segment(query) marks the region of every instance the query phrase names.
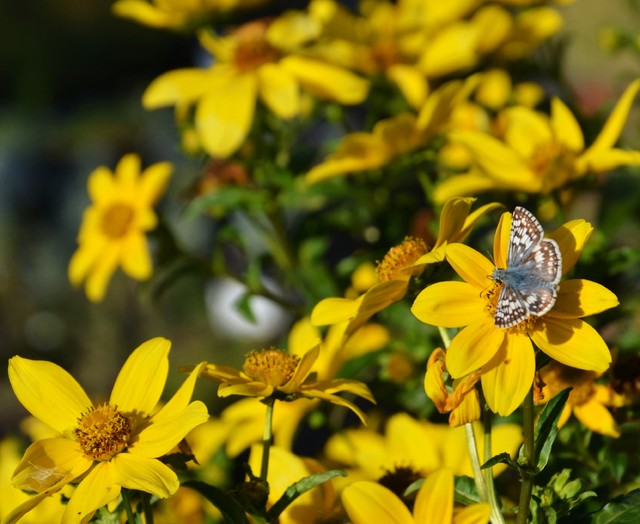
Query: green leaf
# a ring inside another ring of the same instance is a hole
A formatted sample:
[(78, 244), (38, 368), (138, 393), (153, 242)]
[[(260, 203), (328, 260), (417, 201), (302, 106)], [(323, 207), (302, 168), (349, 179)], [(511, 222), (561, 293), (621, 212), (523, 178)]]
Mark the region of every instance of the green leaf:
[(188, 481), (182, 484), (198, 492), (213, 504), (222, 514), (227, 524), (249, 524), (245, 511), (236, 500), (220, 489), (200, 481)]
[(504, 452), (491, 458), (484, 463), (481, 467), (481, 469), (485, 469), (490, 468), (500, 463), (504, 463), (509, 467), (517, 471), (521, 471), (521, 467), (512, 459), (508, 453)]
[(456, 501), (464, 505), (468, 505), (481, 502), (480, 498), (476, 489), (475, 482), (471, 477), (465, 476), (456, 476), (455, 480), (454, 495), (455, 501)]
[(234, 304), (236, 309), (244, 318), (250, 322), (255, 324), (257, 321), (255, 316), (251, 307), (251, 302), (252, 294), (249, 292), (245, 292)]
[(544, 469), (549, 459), (552, 447), (558, 433), (558, 422), (572, 388), (566, 388), (551, 399), (544, 408), (539, 417), (534, 430), (534, 463), (538, 472)]
[(230, 186), (217, 189), (211, 192), (205, 194), (195, 199), (190, 203), (185, 212), (185, 219), (191, 219), (196, 218), (206, 212), (212, 213), (216, 215), (223, 215), (229, 212), (241, 209), (254, 209), (259, 210), (264, 208), (270, 197), (267, 191), (245, 186), (238, 187)]
[(267, 520), (274, 523), (279, 516), (296, 498), (317, 486), (333, 478), (340, 476), (345, 477), (346, 473), (341, 470), (330, 470), (325, 472), (313, 474), (298, 481), (291, 485), (274, 505), (267, 511)]
[(614, 499), (604, 506), (602, 510), (596, 514), (592, 520), (592, 524), (635, 524), (640, 522), (640, 489), (636, 489), (621, 497)]

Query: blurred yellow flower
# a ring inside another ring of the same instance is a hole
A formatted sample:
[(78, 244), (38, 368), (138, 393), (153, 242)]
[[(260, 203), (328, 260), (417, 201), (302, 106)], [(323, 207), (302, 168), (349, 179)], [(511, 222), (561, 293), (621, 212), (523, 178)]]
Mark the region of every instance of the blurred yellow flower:
[(547, 194), (591, 172), (603, 172), (620, 166), (640, 164), (640, 152), (618, 149), (614, 146), (620, 135), (634, 99), (640, 87), (640, 79), (630, 84), (620, 99), (600, 133), (591, 146), (585, 148), (583, 133), (575, 117), (562, 101), (557, 98), (552, 99), (550, 117), (526, 107), (512, 107), (505, 110), (504, 141), (484, 132), (469, 130), (454, 130), (449, 135), (450, 139), (467, 147), (471, 152), (475, 165), (468, 173), (451, 177), (443, 181), (436, 190), (436, 200), (443, 200), (452, 195), (465, 195), (495, 189)]
[(225, 37), (203, 32), (199, 33), (200, 42), (215, 58), (213, 65), (207, 69), (189, 68), (167, 72), (153, 81), (143, 95), (142, 103), (145, 108), (150, 109), (173, 105), (183, 109), (195, 105), (195, 128), (203, 149), (213, 157), (229, 157), (244, 143), (253, 122), (257, 99), (261, 100), (274, 114), (283, 119), (291, 119), (301, 113), (301, 88), (317, 97), (347, 105), (361, 103), (368, 95), (369, 83), (352, 72), (317, 59), (296, 54), (287, 46), (292, 42), (305, 43), (316, 34), (311, 23), (300, 23), (299, 16), (285, 14), (274, 20), (257, 20), (246, 23)]
[(439, 469), (428, 476), (418, 492), (411, 512), (399, 496), (389, 489), (379, 484), (368, 481), (354, 482), (342, 492), (342, 500), (346, 513), (353, 524), (423, 524), (429, 523), (448, 524), (485, 524), (489, 522), (490, 514), (490, 506), (486, 503), (472, 504), (454, 513), (454, 475), (449, 469)]
[(173, 168), (168, 162), (154, 164), (141, 172), (140, 156), (129, 154), (120, 159), (113, 174), (107, 167), (102, 166), (93, 171), (88, 180), (88, 190), (92, 203), (84, 213), (78, 239), (79, 246), (69, 262), (68, 271), (69, 280), (76, 287), (84, 281), (87, 297), (94, 302), (102, 300), (111, 277), (119, 265), (133, 279), (142, 280), (149, 278), (152, 272), (152, 264), (145, 233), (156, 227), (157, 219), (153, 206), (163, 194)]
[[(431, 285), (420, 293), (413, 304), (412, 311), (417, 318), (426, 323), (448, 328), (464, 327), (453, 339), (446, 355), (446, 368), (455, 380), (481, 369), (483, 393), (489, 406), (493, 411), (506, 416), (518, 407), (533, 384), (535, 369), (535, 357), (532, 342), (550, 357), (567, 365), (586, 370), (603, 371), (608, 368), (611, 358), (607, 345), (595, 329), (581, 319), (618, 305), (618, 300), (612, 292), (597, 283), (581, 279), (560, 282), (556, 304), (546, 315), (540, 317), (532, 316), (512, 328), (502, 329), (495, 325), (494, 314), (501, 284), (491, 279), (495, 267), (505, 268), (511, 222), (511, 213), (503, 213), (494, 238), (494, 255), (495, 265), (480, 253), (463, 244), (448, 244), (446, 252), (447, 260), (464, 281), (442, 282)], [(576, 263), (592, 230), (591, 225), (583, 220), (572, 220), (548, 236), (557, 242), (562, 253), (563, 275)]]
[(592, 431), (616, 438), (620, 436), (620, 431), (613, 417), (606, 407), (623, 407), (627, 402), (625, 397), (615, 392), (610, 386), (596, 383), (601, 373), (579, 370), (568, 367), (556, 362), (552, 362), (539, 370), (539, 378), (542, 386), (536, 389), (536, 404), (543, 404), (549, 401), (558, 393), (568, 387), (573, 387), (558, 423), (560, 427), (565, 424), (572, 412), (579, 421)]
[(28, 448), (13, 474), (12, 482), (18, 488), (33, 491), (39, 494), (16, 508), (6, 520), (6, 524), (15, 522), (45, 499), (70, 483), (78, 483), (66, 507), (62, 521), (69, 524), (86, 522), (97, 509), (118, 499), (122, 487), (146, 492), (165, 499), (180, 487), (177, 474), (159, 459), (171, 451), (190, 430), (209, 419), (206, 406), (200, 401), (190, 402), (197, 375), (204, 363), (196, 367), (170, 400), (158, 409), (168, 373), (170, 342), (159, 337), (144, 343), (132, 352), (119, 373), (108, 402), (95, 405), (73, 377), (60, 367), (50, 362), (31, 360), (16, 356), (9, 360), (9, 380), (17, 398), (31, 414), (56, 430), (58, 436), (37, 441)]

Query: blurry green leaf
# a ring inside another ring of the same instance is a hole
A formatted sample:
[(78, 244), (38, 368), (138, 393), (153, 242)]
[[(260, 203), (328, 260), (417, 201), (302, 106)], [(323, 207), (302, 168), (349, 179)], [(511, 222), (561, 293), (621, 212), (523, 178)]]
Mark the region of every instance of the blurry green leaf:
[(462, 504), (467, 505), (482, 502), (477, 492), (474, 480), (470, 477), (466, 476), (456, 476), (455, 478), (454, 497), (456, 501)]
[(552, 447), (558, 433), (558, 422), (572, 388), (567, 388), (555, 396), (546, 404), (537, 421), (534, 432), (534, 463), (537, 471), (543, 470), (549, 459)]
[(197, 491), (213, 504), (222, 514), (227, 524), (250, 524), (243, 508), (238, 504), (236, 500), (220, 489), (200, 481), (187, 481), (182, 485)]
[(231, 211), (242, 209), (257, 210), (261, 211), (269, 201), (271, 197), (268, 191), (246, 186), (231, 186), (217, 189), (196, 198), (188, 205), (184, 215), (186, 219), (192, 219), (201, 215), (206, 212), (223, 215)]
[(251, 299), (253, 295), (249, 292), (245, 292), (247, 293), (243, 293), (239, 300), (235, 303), (235, 307), (238, 312), (247, 320), (255, 324), (257, 320), (255, 316), (251, 307)]
[(275, 504), (271, 507), (267, 513), (267, 520), (274, 523), (281, 513), (298, 497), (306, 492), (327, 481), (338, 476), (345, 477), (346, 473), (340, 470), (332, 470), (324, 472), (313, 474), (298, 481), (290, 486)]
[(637, 524), (640, 520), (640, 489), (637, 489), (621, 497), (619, 497), (606, 504), (602, 510), (594, 516), (592, 520), (593, 524)]

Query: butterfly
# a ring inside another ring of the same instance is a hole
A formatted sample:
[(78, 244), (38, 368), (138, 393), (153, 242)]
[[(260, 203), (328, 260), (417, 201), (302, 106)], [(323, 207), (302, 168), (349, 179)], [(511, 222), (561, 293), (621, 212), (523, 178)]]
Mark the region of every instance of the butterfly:
[(502, 284), (494, 317), (495, 325), (500, 328), (509, 328), (518, 324), (532, 315), (541, 316), (550, 311), (556, 302), (558, 285), (562, 274), (562, 258), (559, 246), (553, 239), (544, 238), (544, 230), (534, 215), (523, 207), (516, 207), (513, 212), (507, 255), (507, 267), (503, 269), (496, 268), (492, 275), (493, 280)]

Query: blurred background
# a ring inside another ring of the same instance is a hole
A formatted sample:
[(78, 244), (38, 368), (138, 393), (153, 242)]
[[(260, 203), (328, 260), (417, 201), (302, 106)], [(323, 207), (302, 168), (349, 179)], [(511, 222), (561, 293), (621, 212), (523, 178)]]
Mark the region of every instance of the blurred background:
[[(30, 0), (4, 3), (0, 20), (0, 221), (0, 404), (0, 433), (10, 432), (24, 414), (7, 381), (7, 359), (14, 355), (57, 362), (71, 372), (90, 393), (109, 392), (117, 371), (130, 351), (149, 338), (162, 335), (173, 341), (172, 368), (205, 360), (232, 363), (228, 351), (239, 357), (261, 341), (273, 340), (288, 327), (288, 319), (269, 303), (254, 304), (260, 322), (254, 326), (235, 314), (217, 324), (211, 319), (234, 310), (223, 302), (233, 301), (234, 288), (222, 288), (197, 275), (179, 279), (160, 294), (117, 273), (102, 304), (91, 304), (80, 289), (71, 288), (66, 273), (84, 207), (89, 204), (85, 183), (90, 172), (101, 164), (113, 168), (120, 157), (127, 152), (140, 152), (145, 166), (167, 159), (176, 165), (169, 192), (173, 194), (168, 225), (193, 252), (205, 251), (215, 233), (215, 222), (182, 220), (179, 194), (187, 195), (203, 169), (197, 160), (182, 154), (172, 109), (146, 112), (139, 101), (149, 82), (165, 71), (198, 64), (197, 44), (190, 36), (144, 27), (110, 14), (111, 1)], [(626, 1), (579, 0), (562, 8), (567, 23), (562, 35), (565, 53), (561, 58), (568, 83), (576, 90), (584, 112), (608, 111), (625, 85), (639, 73), (637, 59), (622, 52), (613, 56), (600, 47), (598, 31), (607, 26), (625, 27), (638, 35), (638, 18), (630, 17)], [(215, 399), (215, 385), (200, 384), (199, 398)], [(233, 325), (245, 334), (244, 340), (234, 340)], [(637, 115), (632, 116), (627, 128), (637, 130)], [(278, 2), (278, 9), (305, 2)], [(169, 376), (174, 385), (181, 377), (173, 371)]]

